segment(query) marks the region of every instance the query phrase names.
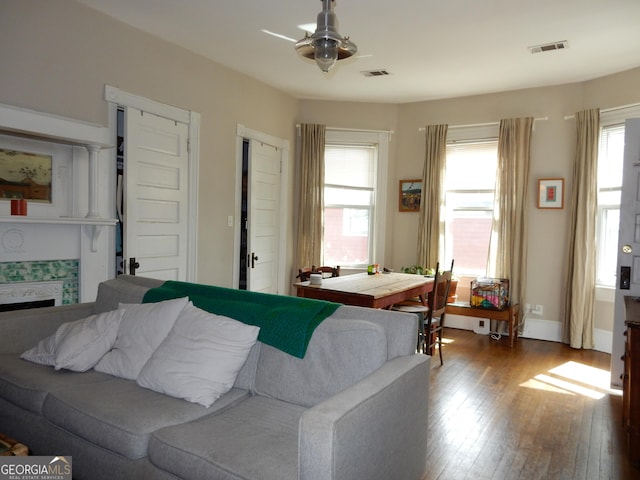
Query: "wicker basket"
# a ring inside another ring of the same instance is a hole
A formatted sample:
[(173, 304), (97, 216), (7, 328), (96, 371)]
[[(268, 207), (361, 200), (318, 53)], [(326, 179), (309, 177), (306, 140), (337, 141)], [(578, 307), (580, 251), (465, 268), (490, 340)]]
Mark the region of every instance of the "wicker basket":
[(509, 306), (509, 279), (485, 278), (477, 278), (471, 282), (471, 294), (470, 305), (474, 307), (498, 310), (503, 310)]

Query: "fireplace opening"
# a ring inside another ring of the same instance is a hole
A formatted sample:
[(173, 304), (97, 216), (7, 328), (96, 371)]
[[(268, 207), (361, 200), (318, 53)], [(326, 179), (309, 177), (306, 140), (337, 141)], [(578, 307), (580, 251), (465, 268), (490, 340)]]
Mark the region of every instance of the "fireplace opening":
[(38, 300), (34, 301), (20, 302), (5, 304), (0, 304), (0, 312), (13, 311), (34, 308), (39, 308), (51, 306), (55, 306), (55, 299), (51, 298), (52, 299)]

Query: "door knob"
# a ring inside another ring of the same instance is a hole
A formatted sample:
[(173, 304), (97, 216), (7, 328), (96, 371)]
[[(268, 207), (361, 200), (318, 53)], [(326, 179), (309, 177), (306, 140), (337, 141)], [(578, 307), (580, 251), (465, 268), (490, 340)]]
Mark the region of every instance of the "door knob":
[(140, 266), (139, 262), (136, 261), (135, 257), (131, 257), (129, 260), (129, 274), (131, 275), (135, 275), (136, 269), (138, 269)]
[(252, 251), (251, 258), (251, 268), (255, 268), (255, 262), (259, 260), (258, 256), (253, 252)]

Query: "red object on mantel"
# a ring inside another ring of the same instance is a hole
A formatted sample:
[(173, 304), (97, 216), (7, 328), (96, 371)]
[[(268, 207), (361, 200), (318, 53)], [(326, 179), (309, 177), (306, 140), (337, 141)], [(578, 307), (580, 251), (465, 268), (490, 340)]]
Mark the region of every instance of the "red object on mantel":
[(11, 215), (15, 215), (26, 216), (27, 214), (27, 199), (11, 199)]

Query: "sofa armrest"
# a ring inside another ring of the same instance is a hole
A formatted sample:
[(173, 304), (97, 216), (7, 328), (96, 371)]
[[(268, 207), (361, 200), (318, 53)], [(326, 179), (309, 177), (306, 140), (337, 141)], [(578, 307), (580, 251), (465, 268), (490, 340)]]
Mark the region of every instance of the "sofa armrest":
[(430, 363), (431, 357), (417, 354), (395, 358), (358, 383), (308, 410), (303, 414), (299, 426), (299, 480), (344, 480), (363, 477), (368, 480), (398, 478), (419, 480), (426, 470), (427, 424)]
[(0, 314), (0, 353), (20, 353), (34, 346), (42, 339), (54, 333), (61, 324), (91, 316), (94, 312), (94, 302), (86, 303), (2, 312)]

